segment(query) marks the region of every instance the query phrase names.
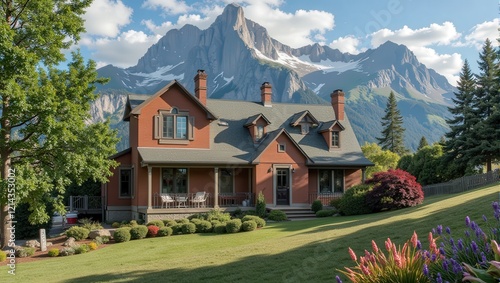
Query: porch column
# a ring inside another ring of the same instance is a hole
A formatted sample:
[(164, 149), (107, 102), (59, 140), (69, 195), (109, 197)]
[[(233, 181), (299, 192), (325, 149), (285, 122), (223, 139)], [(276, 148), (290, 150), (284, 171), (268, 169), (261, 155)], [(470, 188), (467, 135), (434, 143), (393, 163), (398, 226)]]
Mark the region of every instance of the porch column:
[(148, 209), (152, 209), (152, 167), (150, 166), (147, 167), (148, 171), (148, 197), (147, 195), (148, 203)]
[(218, 197), (219, 179), (219, 169), (220, 168), (216, 167), (214, 169), (214, 204), (214, 208), (219, 208), (218, 201)]

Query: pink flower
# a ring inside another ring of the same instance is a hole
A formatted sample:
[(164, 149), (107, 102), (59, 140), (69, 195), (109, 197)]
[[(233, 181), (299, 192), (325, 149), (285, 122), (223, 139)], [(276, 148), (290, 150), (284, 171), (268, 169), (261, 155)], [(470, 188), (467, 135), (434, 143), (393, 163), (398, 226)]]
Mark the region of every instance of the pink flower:
[(390, 252), (392, 248), (393, 245), (389, 237), (386, 242), (385, 240), (385, 248), (388, 249), (386, 250)]
[(372, 247), (373, 251), (375, 254), (378, 253), (379, 250), (377, 245), (375, 241), (373, 239), (372, 242)]
[(351, 257), (351, 258), (353, 261), (357, 261), (357, 257), (354, 251), (349, 247), (349, 253)]
[(361, 265), (361, 269), (363, 273), (363, 274), (368, 275), (370, 275), (371, 272), (370, 271), (365, 265)]
[(413, 236), (412, 234), (411, 241), (412, 245), (414, 248), (417, 247), (418, 241), (418, 237), (415, 231), (414, 230)]

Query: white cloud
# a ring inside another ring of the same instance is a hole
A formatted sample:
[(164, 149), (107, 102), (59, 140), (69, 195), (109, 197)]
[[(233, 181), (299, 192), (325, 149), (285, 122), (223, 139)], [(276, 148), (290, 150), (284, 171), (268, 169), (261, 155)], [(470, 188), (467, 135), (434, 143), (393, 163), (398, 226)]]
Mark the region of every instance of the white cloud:
[(464, 45), (475, 46), (477, 50), (481, 50), (482, 47), (486, 39), (489, 38), (492, 43), (496, 46), (498, 46), (498, 41), (496, 40), (499, 36), (498, 29), (500, 25), (500, 19), (497, 18), (492, 21), (487, 21), (477, 25), (473, 27), (471, 32), (465, 36), (465, 41)]
[(86, 34), (101, 36), (114, 37), (118, 35), (120, 31), (120, 28), (130, 23), (130, 18), (132, 14), (133, 10), (125, 5), (119, 0), (115, 1), (111, 0), (96, 0), (87, 8), (86, 13), (83, 17), (85, 21)]
[(80, 45), (84, 45), (91, 50), (93, 60), (98, 62), (99, 67), (111, 63), (116, 66), (125, 68), (137, 64), (137, 60), (144, 55), (149, 47), (157, 42), (161, 37), (157, 35), (148, 35), (141, 31), (130, 30), (121, 33), (116, 39), (105, 38), (93, 39), (86, 37), (80, 41)]
[(405, 45), (414, 53), (418, 60), (429, 68), (433, 69), (447, 78), (450, 84), (455, 85), (458, 78), (457, 75), (462, 67), (463, 61), (460, 54), (456, 53), (450, 54), (439, 54), (436, 50), (431, 47), (436, 46), (451, 46), (457, 43), (461, 35), (456, 29), (452, 22), (446, 22), (441, 25), (435, 23), (423, 28), (414, 30), (406, 26), (401, 29), (393, 31), (386, 29), (382, 29), (371, 34), (371, 45), (375, 48), (389, 40), (396, 43)]
[(186, 13), (192, 9), (184, 2), (186, 1), (170, 0), (147, 0), (141, 5), (145, 8), (154, 9), (154, 10), (159, 8), (168, 14), (179, 14)]
[(333, 48), (345, 53), (346, 52), (352, 54), (358, 54), (362, 51), (358, 49), (358, 47), (360, 43), (359, 39), (353, 36), (347, 36), (345, 37), (341, 37), (337, 39), (332, 41), (329, 45), (329, 47)]

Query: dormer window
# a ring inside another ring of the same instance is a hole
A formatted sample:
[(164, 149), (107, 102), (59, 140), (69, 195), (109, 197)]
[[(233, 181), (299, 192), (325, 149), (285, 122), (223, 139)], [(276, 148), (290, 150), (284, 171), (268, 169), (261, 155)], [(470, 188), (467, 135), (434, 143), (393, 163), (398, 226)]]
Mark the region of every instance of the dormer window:
[(332, 134), (331, 147), (340, 147), (340, 136), (339, 131), (332, 131)]
[(258, 141), (264, 136), (264, 126), (262, 125), (257, 125), (256, 127), (255, 140)]
[(270, 123), (270, 121), (262, 114), (256, 114), (256, 115), (249, 117), (244, 125), (244, 127), (248, 128), (250, 134), (252, 138), (255, 143), (260, 142), (265, 135), (266, 133), (266, 128)]
[(186, 143), (190, 140), (193, 140), (194, 117), (190, 116), (188, 111), (181, 111), (175, 107), (170, 110), (160, 110), (158, 115), (155, 116), (155, 139), (158, 139), (160, 143), (166, 144), (171, 143)]
[(295, 114), (292, 118), (290, 124), (292, 127), (296, 127), (300, 126), (300, 132), (303, 136), (309, 133), (311, 128), (318, 126), (319, 123), (315, 117), (307, 110)]

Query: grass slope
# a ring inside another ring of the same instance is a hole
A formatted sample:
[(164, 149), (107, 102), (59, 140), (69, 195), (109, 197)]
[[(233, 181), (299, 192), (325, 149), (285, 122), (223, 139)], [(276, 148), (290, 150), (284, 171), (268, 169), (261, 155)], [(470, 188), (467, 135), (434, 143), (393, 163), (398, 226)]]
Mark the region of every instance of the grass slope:
[(483, 214), (492, 219), (491, 202), (498, 200), (500, 185), (492, 186), (460, 194), (429, 197), (422, 206), (395, 211), (359, 216), (324, 218), (315, 220), (274, 223), (258, 231), (225, 235), (199, 234), (147, 239), (118, 244), (85, 254), (18, 264), (15, 277), (8, 274), (6, 266), (0, 266), (0, 282), (202, 282), (334, 282), (334, 278), (344, 266), (353, 266), (347, 250), (350, 246), (359, 254), (370, 248), (372, 238), (382, 247), (385, 240), (389, 237), (397, 244), (403, 244), (416, 230), (424, 247), (427, 247), (427, 233), (440, 224), (451, 227), (454, 235), (462, 235), (465, 215), (479, 223)]

